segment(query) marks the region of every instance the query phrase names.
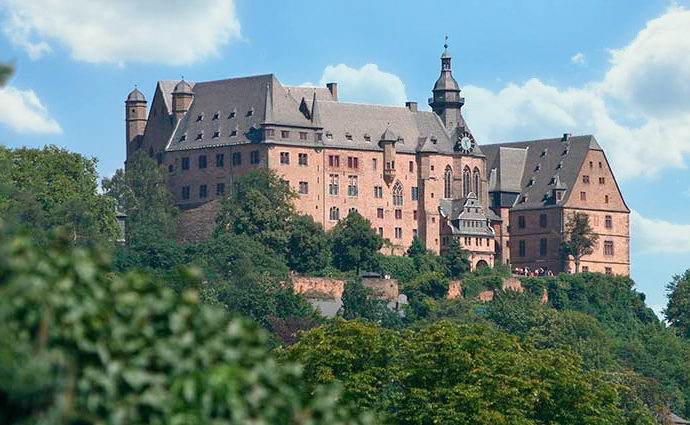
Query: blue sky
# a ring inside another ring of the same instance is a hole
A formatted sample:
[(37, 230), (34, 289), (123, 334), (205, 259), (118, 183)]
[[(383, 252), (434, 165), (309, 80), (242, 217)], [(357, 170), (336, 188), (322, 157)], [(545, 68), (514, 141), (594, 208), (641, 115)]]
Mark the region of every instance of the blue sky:
[(473, 1), (426, 3), (415, 1), (298, 1), (199, 0), (99, 1), (0, 0), (0, 60), (16, 60), (17, 74), (0, 93), (0, 143), (12, 146), (53, 144), (99, 158), (99, 172), (107, 177), (124, 163), (124, 98), (136, 83), (150, 100), (157, 80), (185, 78), (198, 81), (272, 72), (285, 84), (338, 82), (342, 100), (397, 104), (409, 99), (424, 105), (438, 73), (444, 35), (448, 33), (454, 73), (466, 96), (465, 117), (480, 143), (575, 134), (593, 133), (604, 147), (632, 213), (632, 275), (651, 306), (658, 310), (665, 302), (664, 287), (671, 277), (690, 267), (690, 120), (690, 1)]

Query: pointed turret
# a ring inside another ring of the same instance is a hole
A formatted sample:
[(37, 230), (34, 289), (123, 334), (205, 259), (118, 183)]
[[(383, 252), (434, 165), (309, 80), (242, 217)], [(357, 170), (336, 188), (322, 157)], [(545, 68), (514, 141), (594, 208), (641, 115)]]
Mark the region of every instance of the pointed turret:
[(400, 140), (398, 136), (391, 128), (389, 124), (388, 126), (380, 137), (379, 145), (383, 150), (384, 164), (383, 177), (387, 185), (390, 185), (394, 179), (396, 174), (395, 167), (396, 148), (395, 144)]
[(447, 35), (443, 53), (441, 57), (441, 73), (434, 86), (433, 91), (433, 97), (429, 99), (429, 104), (434, 112), (442, 119), (446, 128), (451, 129), (458, 126), (463, 122), (461, 117), (460, 110), (464, 103), (464, 98), (460, 97), (460, 89), (458, 84), (452, 75), (451, 60), (451, 56), (448, 50)]
[(319, 111), (316, 93), (316, 91), (314, 91), (312, 104), (311, 115), (311, 121), (313, 125), (317, 127), (321, 127), (320, 113)]
[(264, 124), (273, 123), (273, 98), (269, 83), (266, 85), (265, 104)]

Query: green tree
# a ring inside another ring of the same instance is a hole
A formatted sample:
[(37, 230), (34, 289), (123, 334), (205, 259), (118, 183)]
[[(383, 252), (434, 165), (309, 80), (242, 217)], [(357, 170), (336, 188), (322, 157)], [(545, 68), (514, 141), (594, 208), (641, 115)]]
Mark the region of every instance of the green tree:
[(21, 148), (13, 149), (0, 146), (0, 186), (4, 187), (0, 192), (0, 216), (20, 224), (30, 231), (34, 237), (44, 239), (49, 231), (56, 230), (68, 235), (74, 244), (90, 244), (114, 241), (119, 233), (114, 205), (111, 199), (98, 193), (96, 159), (88, 159), (79, 154), (52, 146), (47, 146), (42, 149)]
[(467, 252), (461, 249), (459, 242), (457, 238), (451, 238), (449, 245), (444, 256), (445, 259), (449, 277), (456, 278), (460, 276), (463, 272), (469, 271), (470, 267)]
[(381, 248), (383, 243), (382, 239), (371, 226), (371, 223), (357, 212), (351, 212), (345, 219), (340, 221), (330, 233), (332, 252), (333, 264), (342, 271), (355, 270), (358, 274), (363, 264), (371, 260), (374, 256)]
[(218, 230), (238, 234), (245, 234), (269, 247), (281, 255), (285, 255), (290, 237), (291, 223), (295, 215), (293, 201), (297, 195), (273, 170), (261, 168), (250, 172), (239, 177), (235, 180), (231, 194), (221, 200), (221, 206), (217, 219)]
[(667, 286), (668, 303), (666, 308), (664, 314), (671, 327), (675, 329), (678, 333), (686, 338), (690, 338), (690, 268), (682, 274), (673, 276), (672, 280)]
[(595, 234), (589, 223), (589, 216), (585, 213), (575, 212), (568, 220), (565, 227), (564, 238), (561, 247), (562, 253), (567, 258), (572, 255), (575, 263), (575, 272), (579, 273), (580, 260), (584, 256), (592, 254), (598, 240), (598, 235)]
[(157, 164), (155, 160), (142, 151), (136, 151), (128, 160), (126, 170), (118, 169), (111, 178), (104, 178), (102, 182), (104, 193), (115, 200), (115, 204), (120, 211), (126, 214), (126, 237), (129, 245), (149, 244), (165, 240), (174, 240), (177, 236), (176, 210), (172, 195), (168, 189), (166, 182), (166, 170)]
[(425, 254), (427, 251), (426, 247), (420, 239), (419, 239), (417, 235), (414, 235), (412, 243), (410, 247), (407, 251), (407, 255), (410, 257), (413, 257), (418, 255)]
[(401, 321), (398, 313), (388, 307), (388, 300), (374, 290), (363, 285), (361, 279), (357, 278), (347, 282), (345, 286), (342, 298), (343, 306), (343, 317), (349, 320), (361, 318), (369, 320), (380, 324), (386, 327), (396, 327), (400, 325)]
[(143, 424), (207, 424), (213, 423), (300, 424), (358, 424), (373, 423), (366, 415), (354, 413), (342, 400), (335, 387), (307, 384), (299, 367), (290, 363), (278, 363), (269, 350), (267, 336), (260, 330), (240, 320), (231, 319), (223, 309), (202, 304), (196, 291), (177, 293), (154, 282), (142, 274), (112, 275), (108, 262), (96, 251), (70, 248), (64, 240), (40, 245), (27, 238), (4, 233), (6, 243), (0, 245), (0, 378), (0, 423), (89, 424), (114, 423)]
[(330, 258), (330, 249), (328, 239), (322, 225), (314, 220), (310, 215), (300, 214), (295, 217), (291, 224), (289, 234), (286, 257), (288, 266), (299, 273), (317, 272), (323, 269), (329, 264)]

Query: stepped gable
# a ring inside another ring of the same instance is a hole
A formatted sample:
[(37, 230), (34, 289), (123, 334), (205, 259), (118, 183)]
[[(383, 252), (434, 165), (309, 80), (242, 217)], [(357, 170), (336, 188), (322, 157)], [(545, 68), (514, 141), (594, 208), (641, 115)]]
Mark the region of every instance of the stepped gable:
[(167, 150), (171, 151), (240, 144), (259, 140), (260, 136), (258, 131), (267, 116), (266, 105), (272, 105), (272, 111), (268, 111), (272, 121), (283, 125), (305, 127), (311, 126), (311, 122), (299, 112), (299, 104), (278, 81), (273, 74), (263, 75), (206, 82), (199, 82), (193, 85), (194, 98), (189, 110), (178, 124), (168, 142)]
[(487, 158), (487, 170), (497, 175), (490, 177), (490, 192), (519, 192), (513, 210), (555, 207), (565, 204), (570, 196), (570, 190), (567, 190), (562, 200), (556, 204), (550, 200), (551, 192), (558, 180), (569, 189), (575, 185), (581, 167), (589, 150), (603, 150), (592, 135), (557, 138), (482, 145), (482, 149)]

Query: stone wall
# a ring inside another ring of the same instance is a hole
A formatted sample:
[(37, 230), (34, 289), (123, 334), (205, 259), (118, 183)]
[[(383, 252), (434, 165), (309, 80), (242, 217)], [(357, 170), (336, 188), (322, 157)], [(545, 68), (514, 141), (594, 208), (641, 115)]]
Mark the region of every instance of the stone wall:
[(335, 298), (341, 298), (343, 294), (346, 281), (342, 279), (319, 277), (315, 277), (293, 276), (293, 285), (296, 293), (318, 295), (318, 294), (325, 295)]
[(389, 300), (397, 300), (399, 296), (399, 287), (397, 279), (369, 278), (363, 278), (363, 284), (364, 286), (372, 289), (380, 294), (385, 298)]
[(199, 241), (209, 236), (215, 228), (215, 218), (218, 212), (220, 205), (216, 200), (206, 203), (194, 208), (181, 211), (178, 217), (178, 227), (181, 241)]
[[(518, 277), (509, 277), (503, 281), (502, 286), (503, 290), (514, 290), (520, 292), (525, 291)], [(450, 299), (462, 298), (462, 285), (461, 281), (455, 280), (449, 283), (449, 288), (446, 297)], [(494, 296), (494, 292), (490, 290), (479, 292), (477, 299), (484, 302), (493, 300)], [(542, 304), (548, 303), (548, 294), (546, 290), (544, 290), (541, 300)]]

